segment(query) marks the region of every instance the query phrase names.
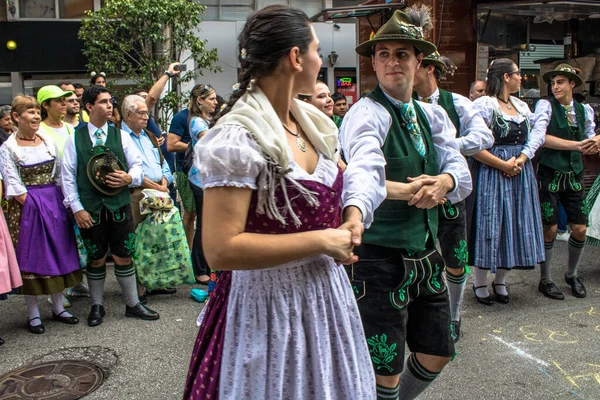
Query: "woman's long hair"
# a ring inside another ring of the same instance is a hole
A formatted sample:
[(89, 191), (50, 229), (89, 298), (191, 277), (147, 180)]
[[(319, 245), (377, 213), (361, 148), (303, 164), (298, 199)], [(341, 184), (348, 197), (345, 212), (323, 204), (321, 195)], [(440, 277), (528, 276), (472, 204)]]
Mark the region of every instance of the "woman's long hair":
[(232, 95), (224, 110), (211, 122), (213, 126), (219, 118), (229, 112), (237, 100), (245, 94), (251, 80), (267, 76), (273, 73), (279, 65), (281, 59), (289, 53), (293, 47), (298, 47), (302, 54), (306, 53), (313, 38), (309, 19), (303, 11), (297, 8), (284, 5), (271, 5), (249, 15), (243, 30), (238, 37), (238, 57), (242, 71), (239, 83), (239, 87)]
[(511, 60), (506, 58), (501, 58), (493, 61), (488, 70), (487, 76), (486, 91), (486, 95), (493, 97), (497, 97), (501, 93), (505, 83), (504, 80), (504, 74), (514, 72), (514, 67), (515, 63)]

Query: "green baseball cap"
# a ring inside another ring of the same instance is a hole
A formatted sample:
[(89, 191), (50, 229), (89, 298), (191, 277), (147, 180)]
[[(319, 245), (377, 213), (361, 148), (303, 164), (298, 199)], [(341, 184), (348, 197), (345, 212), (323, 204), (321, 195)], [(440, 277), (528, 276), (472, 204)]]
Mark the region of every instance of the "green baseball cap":
[(59, 87), (55, 85), (48, 85), (41, 88), (40, 89), (37, 94), (37, 99), (40, 104), (47, 100), (56, 99), (72, 95), (74, 93), (71, 91), (64, 91)]

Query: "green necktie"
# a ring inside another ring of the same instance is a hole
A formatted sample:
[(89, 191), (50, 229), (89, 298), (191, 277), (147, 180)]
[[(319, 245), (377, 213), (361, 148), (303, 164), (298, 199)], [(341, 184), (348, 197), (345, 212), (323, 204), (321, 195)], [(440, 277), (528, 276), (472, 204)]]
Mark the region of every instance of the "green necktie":
[(564, 108), (567, 119), (570, 126), (574, 126), (575, 124), (575, 119), (572, 113), (572, 106), (570, 105), (562, 105), (563, 109)]
[(98, 129), (95, 133), (96, 138), (97, 138), (95, 143), (94, 146), (100, 146), (104, 144), (104, 140), (102, 138), (103, 133), (102, 129)]
[(414, 106), (412, 102), (402, 104), (401, 113), (406, 123), (406, 126), (410, 134), (411, 139), (415, 148), (423, 158), (426, 154), (427, 153), (425, 144), (417, 118), (414, 108)]

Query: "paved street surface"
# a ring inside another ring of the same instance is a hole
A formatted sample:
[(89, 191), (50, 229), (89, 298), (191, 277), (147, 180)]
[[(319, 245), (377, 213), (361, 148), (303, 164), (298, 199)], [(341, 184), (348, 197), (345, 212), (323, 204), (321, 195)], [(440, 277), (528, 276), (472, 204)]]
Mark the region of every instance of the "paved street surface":
[[(458, 345), (458, 356), (420, 399), (600, 399), (600, 249), (586, 247), (580, 275), (584, 277), (588, 290), (587, 299), (576, 299), (571, 295), (562, 277), (566, 258), (567, 243), (556, 242), (553, 275), (559, 287), (567, 295), (565, 301), (555, 301), (544, 298), (537, 290), (538, 271), (515, 271), (509, 278), (510, 304), (487, 307), (475, 302), (470, 282), (466, 291), (463, 321), (464, 335)], [(46, 326), (46, 334), (34, 336), (25, 329), (26, 308), (21, 298), (14, 296), (7, 301), (0, 302), (0, 335), (7, 343), (0, 347), (0, 375), (19, 367), (42, 360), (69, 359), (87, 359), (100, 365), (108, 375), (104, 384), (85, 399), (93, 400), (180, 399), (190, 356), (197, 330), (195, 320), (202, 306), (189, 298), (189, 287), (181, 287), (176, 295), (150, 297), (148, 306), (162, 314), (157, 322), (145, 322), (125, 317), (117, 284), (110, 270), (105, 294), (107, 314), (101, 327), (89, 328), (85, 322), (89, 307), (89, 298), (75, 298), (70, 310), (82, 320), (78, 326), (67, 326), (51, 320), (51, 309), (45, 298), (41, 303), (41, 313)]]

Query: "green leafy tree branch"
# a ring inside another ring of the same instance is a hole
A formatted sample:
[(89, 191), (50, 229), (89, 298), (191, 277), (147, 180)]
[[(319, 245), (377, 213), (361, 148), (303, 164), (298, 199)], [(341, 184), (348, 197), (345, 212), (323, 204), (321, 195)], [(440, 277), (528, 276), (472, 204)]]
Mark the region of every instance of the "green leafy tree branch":
[[(79, 32), (79, 37), (84, 43), (84, 54), (87, 58), (89, 71), (104, 71), (109, 78), (115, 76), (134, 81), (138, 87), (149, 89), (164, 73), (170, 63), (180, 61), (183, 65), (190, 60), (194, 60), (195, 68), (181, 73), (177, 80), (177, 85), (190, 81), (205, 71), (218, 72), (222, 71), (216, 64), (218, 57), (216, 49), (206, 50), (206, 41), (196, 36), (195, 31), (200, 25), (205, 8), (197, 2), (186, 0), (107, 0), (102, 8), (94, 12), (88, 12)], [(162, 116), (158, 121), (164, 129), (173, 112), (179, 109), (186, 101), (186, 97), (175, 87), (158, 104), (158, 115)], [(190, 54), (183, 60), (182, 54)]]

